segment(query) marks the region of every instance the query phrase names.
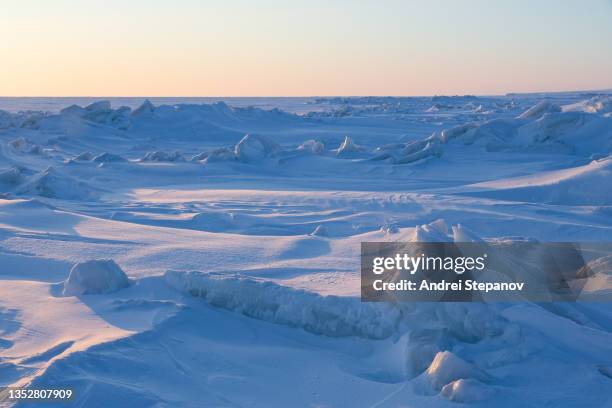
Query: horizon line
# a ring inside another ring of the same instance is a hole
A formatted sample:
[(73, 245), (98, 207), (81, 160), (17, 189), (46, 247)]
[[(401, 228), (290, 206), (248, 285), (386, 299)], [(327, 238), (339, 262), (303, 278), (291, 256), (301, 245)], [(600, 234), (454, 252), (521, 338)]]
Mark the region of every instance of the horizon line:
[(413, 95), (399, 94), (393, 95), (389, 94), (337, 95), (244, 95), (237, 96), (201, 95), (196, 96), (192, 95), (188, 96), (180, 95), (64, 95), (60, 96), (56, 95), (0, 95), (0, 98), (216, 98), (220, 99), (229, 98), (326, 98), (351, 98), (374, 97), (405, 98), (414, 98), (440, 96), (465, 96), (488, 97), (496, 97), (512, 95), (560, 94), (579, 93), (612, 93), (612, 87), (601, 88), (570, 90), (539, 91), (507, 92), (503, 94), (455, 93), (439, 93), (427, 95)]

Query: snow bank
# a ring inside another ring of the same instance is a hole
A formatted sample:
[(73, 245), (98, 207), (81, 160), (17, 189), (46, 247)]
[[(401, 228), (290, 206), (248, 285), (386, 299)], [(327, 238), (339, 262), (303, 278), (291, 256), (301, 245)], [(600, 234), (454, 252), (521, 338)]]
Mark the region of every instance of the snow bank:
[(420, 225), (415, 227), (414, 241), (419, 242), (451, 242), (451, 238), (449, 236), (449, 232), (448, 227), (444, 219), (439, 219), (429, 224)]
[(358, 154), (366, 152), (366, 150), (363, 146), (357, 145), (349, 136), (345, 136), (344, 140), (336, 150), (336, 155), (339, 157), (349, 157), (354, 156)]
[(410, 142), (406, 144), (392, 144), (379, 147), (374, 150), (374, 156), (370, 159), (374, 161), (386, 160), (393, 164), (407, 164), (416, 162), (425, 159), (433, 157), (439, 157), (443, 154), (443, 150), (439, 144), (439, 140), (432, 136), (425, 139)]
[(260, 162), (265, 159), (273, 157), (279, 154), (282, 150), (278, 144), (269, 138), (259, 135), (247, 134), (232, 148), (221, 148), (199, 154), (194, 157), (190, 160), (208, 163), (219, 161), (240, 161), (244, 163), (255, 163)]
[(475, 129), (479, 126), (477, 123), (468, 123), (459, 125), (442, 131), (439, 136), (439, 140), (443, 143), (447, 143), (454, 139), (455, 139), (461, 136), (464, 136)]
[[(415, 162), (424, 159), (432, 157), (441, 157), (443, 152), (443, 151), (439, 145), (432, 141), (426, 143), (424, 147), (420, 150), (414, 152), (406, 153), (408, 150), (404, 149), (401, 156), (396, 161), (397, 164), (406, 164)], [(409, 149), (410, 145), (406, 148)]]
[(426, 371), (426, 376), (433, 387), (438, 390), (442, 390), (445, 386), (455, 381), (462, 379), (474, 379), (482, 381), (486, 381), (490, 378), (486, 373), (476, 367), (472, 364), (465, 361), (448, 350), (437, 353), (434, 359), (429, 367)]
[(120, 267), (112, 260), (108, 259), (104, 260), (92, 260), (75, 264), (72, 268), (63, 288), (63, 295), (68, 296), (72, 296), (109, 293), (129, 286), (129, 281), (126, 275)]
[(186, 272), (168, 271), (165, 275), (165, 281), (173, 288), (204, 299), (212, 305), (240, 313), (250, 317), (300, 328), (315, 333), (334, 337), (351, 336), (379, 339), (388, 337), (395, 331), (400, 315), (399, 310), (387, 304), (363, 303), (356, 298), (329, 296), (322, 296), (317, 294), (278, 285), (274, 283), (235, 275), (194, 272)]
[(612, 174), (612, 158), (605, 158), (579, 167), (538, 174), (531, 176), (475, 184), (469, 187), (466, 194), (506, 200), (529, 202), (537, 202), (570, 205), (612, 205), (612, 185), (610, 181)]
[(459, 379), (448, 384), (443, 387), (440, 394), (450, 400), (450, 401), (463, 403), (470, 402), (474, 402), (488, 399), (492, 397), (494, 393), (492, 389), (479, 381), (474, 379)]
[(51, 166), (45, 170), (32, 176), (25, 183), (18, 187), (17, 194), (33, 194), (51, 198), (71, 200), (80, 200), (95, 199), (99, 196), (99, 191), (88, 184), (78, 180), (60, 172)]
[(323, 154), (325, 150), (324, 144), (322, 142), (313, 140), (314, 139), (311, 139), (304, 142), (298, 146), (297, 150), (303, 152), (305, 152), (313, 154)]
[(234, 152), (237, 159), (247, 163), (260, 161), (261, 160), (272, 156), (281, 151), (280, 147), (277, 143), (266, 137), (258, 135), (246, 134), (235, 147)]

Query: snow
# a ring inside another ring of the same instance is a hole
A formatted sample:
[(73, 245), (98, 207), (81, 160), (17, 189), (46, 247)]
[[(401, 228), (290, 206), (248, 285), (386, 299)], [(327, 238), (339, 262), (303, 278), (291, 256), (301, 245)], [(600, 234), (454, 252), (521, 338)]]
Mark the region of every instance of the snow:
[(274, 283), (227, 274), (204, 274), (200, 272), (183, 272), (169, 271), (163, 276), (169, 285), (179, 290), (204, 299), (212, 305), (240, 313), (250, 317), (301, 328), (310, 332), (332, 336), (357, 336), (369, 338), (384, 338), (393, 334), (400, 312), (384, 305), (364, 303), (352, 298), (329, 296), (323, 297), (319, 295), (281, 286)]
[(148, 152), (140, 161), (147, 162), (176, 162), (185, 160), (183, 156), (177, 151), (168, 152), (162, 151), (156, 151), (152, 152)]
[(448, 350), (437, 353), (425, 373), (430, 383), (435, 389), (440, 390), (458, 380), (467, 379), (486, 380), (489, 376), (473, 365), (465, 361)]
[(546, 113), (551, 113), (560, 112), (561, 108), (547, 100), (544, 100), (533, 106), (528, 109), (517, 117), (520, 119), (536, 119), (542, 117)]
[(491, 397), (494, 392), (490, 389), (485, 387), (483, 384), (476, 380), (472, 379), (459, 379), (444, 386), (441, 391), (441, 395), (442, 395), (452, 401), (464, 403), (485, 400)]
[(112, 292), (129, 286), (129, 281), (124, 271), (112, 260), (108, 260), (92, 260), (75, 264), (70, 271), (70, 273), (63, 286), (63, 295), (68, 296), (73, 296), (95, 294), (103, 294)]
[(246, 163), (259, 161), (278, 153), (280, 146), (275, 142), (269, 138), (256, 135), (247, 134), (237, 143), (234, 149), (234, 153), (237, 159)]
[[(485, 96), (227, 99), (107, 99), (78, 98), (39, 100), (36, 106), (3, 99), (0, 114), (0, 385), (73, 386), (77, 392), (75, 406), (366, 406), (389, 407), (515, 406), (517, 401), (530, 406), (605, 406), (609, 403), (612, 354), (611, 262), (609, 254), (595, 257), (569, 281), (582, 291), (576, 303), (369, 303), (360, 301), (360, 242), (609, 242), (612, 235), (612, 122), (608, 93), (573, 93)], [(512, 266), (533, 262), (539, 254), (526, 254)]]
[(347, 157), (367, 151), (364, 147), (356, 144), (350, 137), (346, 136), (336, 151), (336, 155), (340, 157)]

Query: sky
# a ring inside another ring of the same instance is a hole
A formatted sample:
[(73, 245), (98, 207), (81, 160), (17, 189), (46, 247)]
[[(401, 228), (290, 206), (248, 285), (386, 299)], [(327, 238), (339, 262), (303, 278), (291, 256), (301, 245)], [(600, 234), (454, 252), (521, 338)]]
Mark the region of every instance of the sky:
[(434, 1), (403, 0), (353, 1), (192, 0), (104, 0), (3, 0), (0, 21), (0, 96), (277, 96), (495, 94), (523, 92), (612, 89), (612, 0), (462, 0)]

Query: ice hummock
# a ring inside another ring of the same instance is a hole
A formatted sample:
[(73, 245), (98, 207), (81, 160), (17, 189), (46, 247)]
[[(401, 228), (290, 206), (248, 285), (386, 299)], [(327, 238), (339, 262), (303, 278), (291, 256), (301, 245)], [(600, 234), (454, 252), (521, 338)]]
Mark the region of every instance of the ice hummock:
[(272, 156), (280, 151), (280, 146), (270, 138), (259, 135), (247, 134), (237, 143), (234, 149), (234, 153), (237, 159), (247, 163), (251, 163), (259, 161)]
[(444, 387), (453, 382), (462, 379), (473, 379), (483, 381), (488, 381), (489, 375), (472, 364), (465, 361), (450, 351), (443, 351), (437, 353), (426, 372), (426, 376), (433, 387), (438, 390), (442, 390)]
[(101, 259), (99, 260), (92, 260), (78, 263), (73, 266), (68, 277), (64, 283), (63, 288), (63, 295), (68, 296), (73, 296), (110, 293), (129, 286), (129, 281), (124, 271), (111, 259)]
[(240, 276), (213, 273), (168, 271), (165, 275), (165, 280), (171, 287), (204, 299), (212, 305), (259, 319), (301, 328), (311, 332), (335, 337), (342, 336), (358, 336), (368, 338), (385, 338), (394, 333), (400, 311), (384, 304), (361, 303), (358, 299), (333, 296), (323, 296), (282, 286), (273, 283)]

